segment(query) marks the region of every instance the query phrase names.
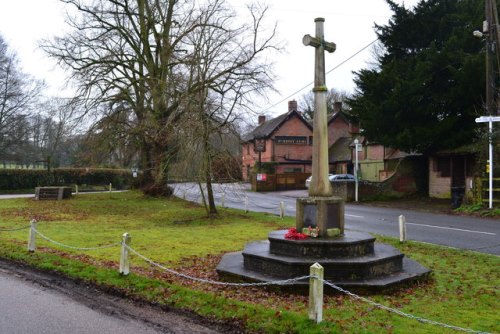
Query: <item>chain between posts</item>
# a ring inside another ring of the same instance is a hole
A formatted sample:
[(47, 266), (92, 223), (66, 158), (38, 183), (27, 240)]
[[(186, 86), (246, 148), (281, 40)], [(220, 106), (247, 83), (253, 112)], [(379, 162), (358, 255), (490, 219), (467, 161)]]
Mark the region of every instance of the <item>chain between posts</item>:
[(0, 232), (6, 232), (17, 231), (27, 229), (31, 227), (28, 225), (26, 226), (25, 226), (17, 228), (1, 229), (0, 228)]
[(64, 244), (54, 240), (46, 236), (40, 232), (34, 227), (31, 227), (31, 230), (45, 240), (60, 246), (63, 247), (76, 250), (86, 250), (84, 251), (91, 250), (96, 250), (110, 248), (118, 246), (122, 244), (122, 242), (117, 242), (112, 244), (94, 247), (77, 247)]
[(289, 285), (299, 281), (308, 279), (312, 276), (309, 275), (290, 279), (268, 282), (250, 283), (239, 283), (223, 282), (206, 279), (203, 279), (187, 275), (165, 267), (158, 263), (146, 257), (127, 245), (125, 246), (129, 251), (150, 264), (170, 273), (183, 278), (203, 283), (226, 286), (260, 286), (283, 285)]
[(371, 300), (353, 293), (340, 287), (329, 281), (319, 278), (317, 278), (322, 280), (324, 284), (325, 284), (340, 292), (341, 292), (351, 297), (364, 302), (381, 309), (397, 314), (401, 316), (419, 321), (419, 322), (433, 325), (440, 326), (446, 328), (469, 333), (489, 334), (488, 332), (478, 331), (471, 329), (463, 328), (431, 320), (409, 314), (396, 309), (391, 308), (387, 306), (377, 303)]
[[(314, 273), (309, 275), (285, 280), (269, 282), (249, 283), (238, 283), (222, 282), (199, 278), (180, 273), (176, 271), (163, 266), (160, 264), (146, 257), (127, 245), (123, 244), (129, 251), (150, 264), (170, 273), (183, 278), (203, 283), (225, 286), (239, 286), (243, 287), (252, 286), (289, 285), (303, 280), (310, 279), (314, 279), (358, 300), (368, 303), (374, 306), (399, 315), (405, 317), (416, 320), (423, 323), (440, 326), (446, 328), (469, 333), (473, 333), (490, 334), (487, 332), (478, 331), (454, 326), (412, 315), (386, 306), (357, 295), (336, 285), (331, 282), (326, 280)], [(316, 322), (321, 322), (321, 317), (320, 315)]]

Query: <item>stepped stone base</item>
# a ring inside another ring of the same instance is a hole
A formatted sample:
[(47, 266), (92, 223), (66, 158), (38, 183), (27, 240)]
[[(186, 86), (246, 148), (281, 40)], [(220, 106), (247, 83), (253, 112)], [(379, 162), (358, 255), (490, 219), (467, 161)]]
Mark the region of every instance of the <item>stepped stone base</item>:
[[(344, 236), (336, 238), (309, 238), (305, 240), (288, 240), (284, 238), (285, 231), (275, 231), (270, 233), (269, 240), (249, 243), (242, 252), (229, 253), (224, 256), (218, 266), (217, 271), (220, 276), (227, 279), (263, 282), (269, 282), (309, 275), (309, 267), (317, 262), (324, 267), (324, 278), (339, 286), (347, 288), (361, 288), (371, 290), (381, 290), (422, 278), (429, 274), (430, 270), (407, 258), (395, 248), (384, 244), (374, 243), (375, 239), (367, 233), (346, 231)], [(308, 280), (297, 284), (307, 286)]]

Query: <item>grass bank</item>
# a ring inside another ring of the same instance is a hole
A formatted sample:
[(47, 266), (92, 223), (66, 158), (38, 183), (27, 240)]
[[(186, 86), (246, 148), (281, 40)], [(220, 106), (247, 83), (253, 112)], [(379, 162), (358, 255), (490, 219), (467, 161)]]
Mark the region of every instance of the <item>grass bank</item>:
[[(131, 275), (125, 277), (118, 275), (119, 247), (84, 252), (65, 248), (38, 238), (38, 251), (31, 254), (26, 252), (27, 229), (0, 233), (0, 256), (79, 279), (134, 297), (189, 310), (214, 320), (234, 323), (244, 327), (250, 332), (287, 333), (328, 333), (332, 332), (363, 333), (452, 333), (447, 329), (425, 324), (378, 309), (340, 294), (325, 297), (324, 322), (316, 326), (307, 319), (307, 296), (254, 287), (240, 288), (215, 286), (182, 279), (151, 266), (136, 256), (131, 256)], [(93, 247), (118, 242), (125, 231), (131, 234), (133, 249), (165, 266), (196, 277), (218, 280), (215, 267), (225, 252), (241, 250), (247, 242), (266, 238), (269, 231), (294, 226), (294, 221), (289, 218), (282, 220), (275, 216), (224, 209), (217, 220), (206, 219), (203, 209), (194, 204), (180, 200), (151, 199), (134, 192), (78, 196), (69, 201), (49, 202), (36, 202), (30, 199), (0, 200), (0, 230), (26, 226), (31, 218), (39, 220), (38, 231), (54, 240), (77, 247)], [(499, 332), (499, 314), (500, 258), (493, 256), (412, 242), (402, 245), (392, 238), (378, 238), (397, 247), (407, 255), (433, 270), (432, 280), (385, 295), (373, 295), (368, 298), (390, 307), (425, 318), (461, 327), (490, 332)]]

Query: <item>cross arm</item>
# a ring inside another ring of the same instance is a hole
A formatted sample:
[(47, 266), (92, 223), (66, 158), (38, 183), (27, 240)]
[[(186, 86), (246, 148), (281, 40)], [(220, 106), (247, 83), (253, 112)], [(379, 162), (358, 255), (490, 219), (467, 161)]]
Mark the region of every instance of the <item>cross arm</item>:
[(304, 36), (302, 41), (305, 46), (312, 46), (316, 48), (318, 48), (321, 46), (323, 46), (325, 50), (326, 51), (330, 53), (334, 52), (336, 49), (336, 44), (332, 42), (321, 41), (320, 39), (316, 37), (312, 37), (312, 36), (308, 34)]

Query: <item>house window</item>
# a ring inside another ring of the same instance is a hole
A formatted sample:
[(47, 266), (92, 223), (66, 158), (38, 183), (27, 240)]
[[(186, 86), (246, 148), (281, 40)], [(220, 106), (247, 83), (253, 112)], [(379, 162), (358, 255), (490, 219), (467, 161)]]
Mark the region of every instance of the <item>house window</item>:
[(285, 168), (284, 171), (286, 173), (300, 173), (302, 172), (302, 168)]
[(276, 136), (275, 139), (275, 143), (279, 145), (306, 145), (308, 144), (307, 139), (309, 139), (305, 136)]
[(313, 145), (313, 136), (309, 136), (309, 145)]

